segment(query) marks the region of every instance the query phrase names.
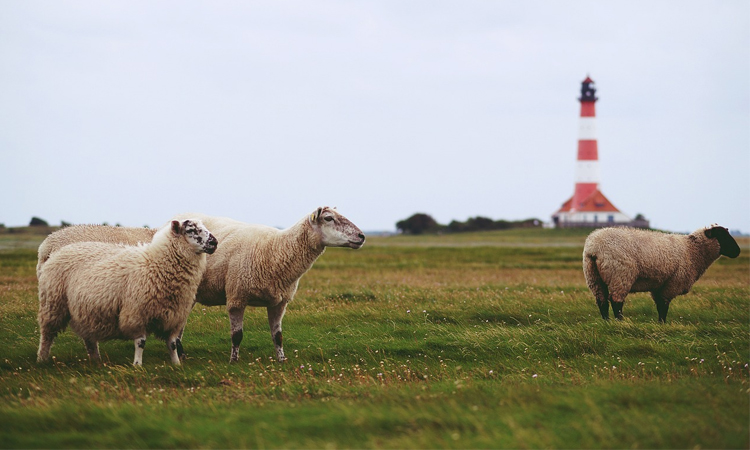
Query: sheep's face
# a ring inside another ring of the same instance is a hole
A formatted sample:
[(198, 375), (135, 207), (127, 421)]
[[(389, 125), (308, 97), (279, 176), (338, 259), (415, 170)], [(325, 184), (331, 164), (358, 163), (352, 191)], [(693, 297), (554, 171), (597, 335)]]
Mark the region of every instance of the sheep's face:
[(213, 236), (200, 220), (193, 219), (189, 219), (181, 222), (177, 221), (172, 221), (172, 230), (175, 234), (184, 235), (186, 240), (197, 253), (204, 253), (213, 254), (217, 248), (218, 243), (217, 239)]
[(360, 249), (364, 244), (365, 240), (365, 236), (360, 229), (345, 217), (337, 212), (336, 210), (328, 207), (319, 207), (310, 217), (310, 223), (317, 229), (321, 236), (323, 245), (334, 247), (348, 247), (354, 249)]
[(705, 234), (707, 238), (717, 239), (720, 246), (720, 254), (732, 258), (736, 258), (740, 253), (740, 248), (736, 241), (730, 234), (727, 228), (719, 226), (713, 226), (705, 230)]

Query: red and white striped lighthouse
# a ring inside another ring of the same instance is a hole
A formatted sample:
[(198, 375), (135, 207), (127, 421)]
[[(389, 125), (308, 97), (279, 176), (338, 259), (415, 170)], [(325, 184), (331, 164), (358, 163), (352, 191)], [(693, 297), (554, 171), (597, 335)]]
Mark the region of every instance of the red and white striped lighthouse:
[(648, 221), (633, 221), (614, 206), (602, 193), (600, 189), (600, 179), (595, 105), (597, 100), (596, 91), (593, 80), (588, 77), (582, 82), (580, 101), (581, 107), (580, 112), (577, 157), (575, 173), (575, 188), (573, 196), (565, 202), (559, 210), (553, 214), (552, 219), (555, 227), (597, 227), (619, 225), (648, 226)]
[(580, 102), (581, 106), (579, 124), (577, 159), (575, 175), (575, 189), (571, 206), (571, 212), (575, 212), (583, 206), (584, 200), (599, 188), (600, 178), (598, 158), (598, 146), (596, 132), (595, 103), (598, 99), (593, 81), (588, 77), (582, 82)]

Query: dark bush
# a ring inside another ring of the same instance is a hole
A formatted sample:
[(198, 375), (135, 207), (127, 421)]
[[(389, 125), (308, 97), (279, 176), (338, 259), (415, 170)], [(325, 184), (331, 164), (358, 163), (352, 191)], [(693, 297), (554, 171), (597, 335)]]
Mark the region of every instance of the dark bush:
[(36, 217), (32, 217), (31, 222), (30, 220), (29, 226), (49, 226), (48, 223), (44, 220), (40, 218)]
[(417, 213), (406, 219), (398, 222), (397, 221), (396, 228), (405, 234), (422, 234), (428, 232), (438, 232), (442, 227), (430, 216), (423, 213)]
[(419, 213), (414, 215), (407, 219), (397, 223), (395, 226), (405, 234), (419, 234), (433, 232), (446, 231), (452, 233), (478, 231), (503, 230), (517, 228), (533, 228), (542, 226), (542, 221), (533, 218), (519, 221), (493, 220), (489, 218), (479, 216), (470, 218), (465, 222), (453, 220), (446, 226), (438, 224), (433, 218), (428, 215)]

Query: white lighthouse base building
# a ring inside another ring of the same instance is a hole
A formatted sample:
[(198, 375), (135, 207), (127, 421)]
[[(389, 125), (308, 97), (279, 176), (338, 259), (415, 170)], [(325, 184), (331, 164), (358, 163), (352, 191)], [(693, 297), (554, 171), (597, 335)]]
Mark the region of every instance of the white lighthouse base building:
[(552, 215), (552, 220), (555, 227), (559, 228), (582, 227), (589, 227), (594, 228), (616, 226), (627, 226), (643, 228), (649, 228), (649, 223), (646, 219), (640, 218), (633, 219), (621, 212), (597, 189), (575, 208), (573, 208), (573, 197), (566, 201), (559, 210)]

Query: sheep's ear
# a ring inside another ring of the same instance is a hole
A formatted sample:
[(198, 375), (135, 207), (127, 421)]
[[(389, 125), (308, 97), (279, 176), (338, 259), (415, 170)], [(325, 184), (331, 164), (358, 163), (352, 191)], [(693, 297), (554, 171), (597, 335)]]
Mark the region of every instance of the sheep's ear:
[(171, 229), (174, 234), (180, 234), (181, 225), (179, 221), (175, 220), (174, 219), (171, 223)]
[(720, 226), (716, 225), (712, 225), (710, 228), (706, 229), (704, 233), (706, 237), (711, 238), (717, 238), (717, 239), (725, 234), (728, 234), (728, 230)]
[(321, 208), (320, 206), (315, 212), (311, 214), (310, 219), (313, 222), (317, 221), (319, 218), (323, 210), (322, 206)]

